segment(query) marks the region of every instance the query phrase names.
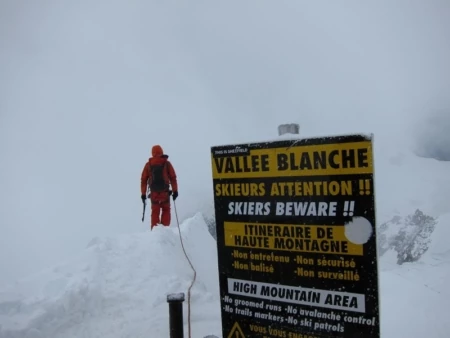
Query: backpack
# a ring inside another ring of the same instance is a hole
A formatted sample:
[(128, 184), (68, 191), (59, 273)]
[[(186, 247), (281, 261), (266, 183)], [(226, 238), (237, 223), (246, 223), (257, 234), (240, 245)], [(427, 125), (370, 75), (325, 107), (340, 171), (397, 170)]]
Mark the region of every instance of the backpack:
[(160, 164), (150, 165), (149, 172), (150, 170), (149, 181), (149, 186), (151, 191), (157, 192), (166, 191), (169, 189), (169, 185), (167, 181), (167, 176), (165, 178), (164, 174), (164, 170), (166, 170), (167, 169), (167, 175), (169, 170), (166, 167), (166, 162), (162, 164)]

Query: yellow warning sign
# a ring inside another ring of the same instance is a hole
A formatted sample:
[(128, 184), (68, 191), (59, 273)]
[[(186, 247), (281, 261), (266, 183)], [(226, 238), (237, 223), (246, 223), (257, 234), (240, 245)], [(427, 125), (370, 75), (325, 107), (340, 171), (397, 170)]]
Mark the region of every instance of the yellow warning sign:
[(233, 326), (227, 338), (245, 338), (245, 336), (243, 332), (238, 323), (237, 321)]

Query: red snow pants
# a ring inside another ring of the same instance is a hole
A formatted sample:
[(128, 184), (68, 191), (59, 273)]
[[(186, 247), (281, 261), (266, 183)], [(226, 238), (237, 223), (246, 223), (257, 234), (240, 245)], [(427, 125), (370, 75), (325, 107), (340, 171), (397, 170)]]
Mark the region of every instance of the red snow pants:
[(164, 191), (162, 192), (151, 192), (149, 197), (151, 201), (151, 229), (159, 223), (165, 226), (169, 226), (171, 221), (171, 213), (170, 196), (168, 191)]

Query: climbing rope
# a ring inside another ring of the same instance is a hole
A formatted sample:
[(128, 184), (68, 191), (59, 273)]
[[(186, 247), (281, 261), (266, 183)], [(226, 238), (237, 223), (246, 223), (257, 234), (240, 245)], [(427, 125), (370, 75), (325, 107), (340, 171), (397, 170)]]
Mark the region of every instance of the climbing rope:
[(196, 279), (196, 271), (193, 265), (188, 256), (184, 246), (180, 228), (180, 224), (178, 218), (175, 201), (174, 202), (174, 209), (177, 222), (180, 239), (181, 244), (185, 255), (194, 273), (194, 277), (188, 290), (188, 337), (191, 338), (191, 314), (190, 307), (191, 289)]

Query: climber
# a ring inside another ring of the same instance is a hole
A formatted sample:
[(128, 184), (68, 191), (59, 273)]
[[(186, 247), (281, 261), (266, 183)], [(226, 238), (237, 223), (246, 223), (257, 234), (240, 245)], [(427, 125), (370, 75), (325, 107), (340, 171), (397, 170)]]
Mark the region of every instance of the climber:
[(176, 174), (173, 166), (168, 159), (169, 156), (163, 153), (163, 148), (159, 145), (154, 145), (152, 148), (152, 155), (144, 167), (141, 176), (141, 198), (143, 203), (145, 204), (147, 196), (151, 202), (151, 229), (159, 224), (166, 226), (170, 226), (171, 216), (170, 194), (175, 202), (178, 196), (178, 186)]

